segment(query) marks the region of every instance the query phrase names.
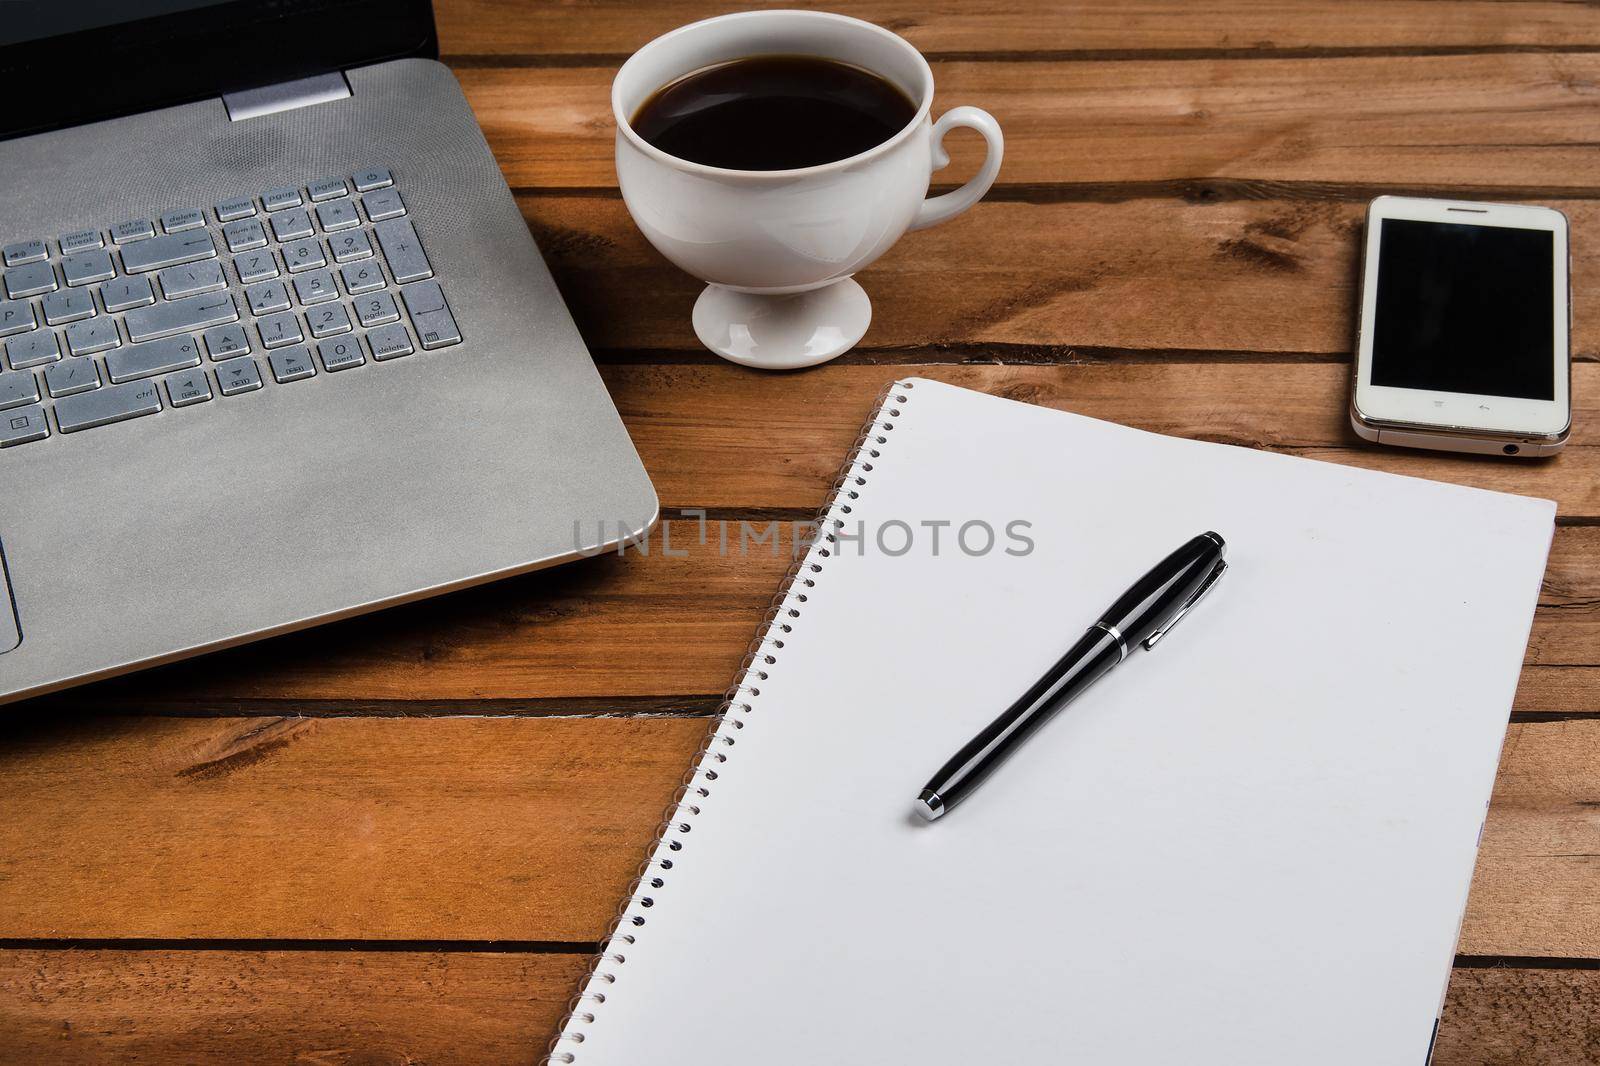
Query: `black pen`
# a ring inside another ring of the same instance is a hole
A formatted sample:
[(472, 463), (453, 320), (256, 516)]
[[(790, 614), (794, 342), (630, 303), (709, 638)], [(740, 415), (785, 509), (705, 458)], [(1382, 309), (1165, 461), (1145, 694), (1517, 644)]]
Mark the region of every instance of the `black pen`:
[(1160, 640), (1215, 583), (1226, 569), (1224, 539), (1214, 531), (1198, 535), (1165, 558), (1124, 593), (1052, 667), (1009, 708), (969, 742), (934, 775), (913, 805), (918, 814), (930, 821), (938, 818), (972, 792), (1016, 747), (1048, 719), (1126, 657), (1130, 645), (1141, 644), (1147, 650)]

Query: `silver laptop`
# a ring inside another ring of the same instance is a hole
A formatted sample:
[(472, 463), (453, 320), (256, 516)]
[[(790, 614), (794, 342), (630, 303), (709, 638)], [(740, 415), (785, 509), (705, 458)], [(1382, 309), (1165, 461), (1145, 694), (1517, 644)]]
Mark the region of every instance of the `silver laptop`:
[(654, 491), (452, 73), (440, 64), (427, 0), (20, 0), (6, 0), (0, 24), (0, 75), (10, 98), (0, 113), (0, 363), (0, 703), (589, 555), (642, 533), (659, 513)]

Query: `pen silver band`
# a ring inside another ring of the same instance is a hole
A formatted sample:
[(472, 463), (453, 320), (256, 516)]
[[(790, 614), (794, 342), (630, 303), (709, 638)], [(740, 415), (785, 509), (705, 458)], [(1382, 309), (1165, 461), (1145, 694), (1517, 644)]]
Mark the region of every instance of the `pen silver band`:
[(1116, 641), (1119, 648), (1119, 663), (1126, 657), (1127, 649), (1125, 638), (1118, 628), (1105, 622), (1096, 622), (1092, 628), (1098, 628), (1112, 636)]

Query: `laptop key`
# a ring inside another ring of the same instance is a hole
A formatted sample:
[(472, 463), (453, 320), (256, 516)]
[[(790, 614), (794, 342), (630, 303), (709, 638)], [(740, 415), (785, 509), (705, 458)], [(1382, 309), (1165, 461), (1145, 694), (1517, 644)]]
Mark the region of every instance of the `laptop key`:
[(61, 290), (47, 294), (41, 302), (46, 324), (56, 325), (94, 316), (96, 313), (92, 290), (78, 288)]
[(56, 363), (45, 370), (45, 382), (50, 396), (58, 398), (93, 390), (101, 385), (96, 360), (79, 358)]
[(245, 298), (252, 314), (258, 316), (287, 310), (292, 306), (286, 286), (280, 281), (271, 281), (251, 286), (245, 290)]
[(400, 218), (377, 223), (373, 228), (396, 282), (402, 284), (433, 276), (433, 271), (409, 218)]
[(69, 286), (83, 285), (110, 279), (116, 277), (116, 271), (109, 252), (97, 249), (67, 255), (62, 260), (62, 271), (65, 282)]
[(354, 183), (357, 192), (364, 192), (393, 185), (392, 173), (386, 168), (370, 168), (354, 174)]
[(58, 427), (62, 433), (71, 433), (159, 412), (162, 406), (155, 381), (143, 381), (120, 385), (112, 385), (81, 394), (62, 398), (56, 401), (55, 410)]
[(378, 222), (406, 214), (406, 207), (399, 191), (391, 188), (366, 194), (362, 198), (362, 203), (371, 222)]
[(0, 372), (0, 411), (19, 406), (38, 402), (41, 398), (35, 374), (29, 371)]
[(112, 227), (111, 233), (113, 241), (118, 244), (122, 244), (155, 236), (155, 229), (153, 223), (147, 219), (136, 219), (122, 222)]
[(271, 349), (299, 343), (304, 339), (297, 316), (291, 312), (268, 316), (258, 321), (257, 330), (265, 348)]
[(282, 187), (269, 190), (263, 194), (261, 199), (266, 211), (273, 212), (300, 206), (303, 202), (299, 189), (295, 188)]
[(462, 338), (437, 282), (426, 282), (401, 289), (402, 294), (423, 348), (427, 350), (458, 344)]
[(309, 213), (303, 209), (292, 209), (272, 214), (269, 218), (275, 238), (281, 242), (310, 236), (315, 232)]
[(320, 202), (347, 195), (349, 190), (344, 178), (330, 178), (314, 182), (307, 188), (312, 202)]
[(327, 238), (335, 263), (345, 263), (371, 257), (373, 252), (370, 242), (363, 230), (346, 231)]
[(27, 297), (53, 291), (57, 288), (57, 281), (51, 263), (40, 261), (6, 270), (4, 276), (5, 288), (8, 295), (14, 299)]
[(301, 304), (308, 306), (338, 298), (338, 291), (331, 273), (324, 269), (298, 274), (294, 279), (296, 294)]
[(168, 233), (173, 233), (198, 228), (205, 225), (205, 217), (203, 211), (196, 209), (184, 209), (161, 215), (161, 227)]
[(45, 409), (41, 406), (29, 406), (11, 410), (0, 416), (0, 448), (6, 448), (46, 438), (49, 436), (48, 420)]
[(201, 361), (198, 343), (192, 336), (182, 335), (129, 346), (107, 356), (105, 361), (111, 383), (118, 384), (138, 378), (199, 366)]
[(209, 380), (204, 369), (170, 374), (163, 379), (171, 407), (180, 408), (211, 400), (213, 396)]
[(131, 310), (124, 319), (131, 341), (137, 342), (236, 321), (239, 316), (233, 297), (228, 293), (200, 295)]
[(321, 342), (316, 348), (325, 368), (330, 372), (336, 372), (363, 365), (366, 361), (357, 337)]
[(396, 321), (400, 318), (400, 313), (392, 295), (386, 292), (380, 292), (354, 301), (354, 305), (359, 322), (363, 328), (369, 328), (374, 326)]
[(65, 332), (67, 345), (74, 356), (90, 355), (117, 347), (121, 342), (114, 318), (100, 317), (76, 322), (68, 326)]
[(32, 304), (25, 301), (12, 301), (0, 296), (0, 338), (34, 329), (37, 324)]
[(111, 314), (154, 303), (155, 298), (149, 277), (141, 276), (119, 278), (106, 282), (100, 286), (101, 299), (106, 311)]
[(384, 287), (385, 282), (381, 268), (375, 260), (347, 265), (341, 268), (341, 273), (347, 293), (353, 296)]
[(316, 373), (309, 348), (303, 345), (272, 352), (269, 359), (275, 380), (280, 384), (312, 377)]
[(268, 243), (266, 234), (261, 221), (253, 217), (225, 224), (221, 230), (230, 252), (240, 252), (263, 247)]
[(358, 226), (361, 220), (355, 204), (348, 197), (318, 205), (316, 210), (319, 222), (324, 231), (331, 232)]
[(414, 350), (410, 337), (404, 325), (398, 323), (377, 328), (368, 333), (367, 338), (374, 360), (384, 361), (412, 354)]
[(61, 235), (59, 239), (61, 252), (65, 255), (103, 247), (105, 243), (100, 230), (85, 230)]
[(234, 263), (240, 282), (246, 284), (277, 277), (280, 272), (274, 254), (269, 250), (261, 250), (235, 256)]
[(219, 222), (226, 223), (256, 215), (256, 209), (253, 199), (249, 197), (237, 197), (219, 202), (214, 205), (214, 212)]
[(12, 369), (21, 370), (57, 361), (62, 357), (57, 335), (49, 330), (42, 330), (15, 337), (5, 342), (6, 353)]
[(225, 397), (262, 388), (263, 384), (259, 370), (254, 360), (248, 357), (242, 357), (229, 360), (219, 364), (215, 368), (221, 394)]
[(206, 348), (213, 361), (220, 361), (248, 353), (251, 349), (245, 327), (235, 324), (207, 329), (203, 335)]
[(350, 332), (353, 328), (350, 318), (343, 305), (335, 303), (314, 308), (307, 311), (306, 316), (312, 338), (322, 338)]
[(123, 249), (122, 258), (125, 272), (131, 274), (149, 271), (215, 257), (217, 251), (211, 235), (203, 231), (165, 235), (138, 242)]
[(214, 260), (163, 269), (158, 275), (163, 294), (170, 300), (223, 288), (227, 285), (221, 261)]
[(319, 268), (327, 265), (320, 240), (308, 239), (285, 244), (282, 250), (285, 264), (290, 272)]
[(3, 250), (4, 264), (9, 267), (22, 265), (46, 259), (48, 255), (48, 248), (43, 240), (31, 239), (6, 245)]

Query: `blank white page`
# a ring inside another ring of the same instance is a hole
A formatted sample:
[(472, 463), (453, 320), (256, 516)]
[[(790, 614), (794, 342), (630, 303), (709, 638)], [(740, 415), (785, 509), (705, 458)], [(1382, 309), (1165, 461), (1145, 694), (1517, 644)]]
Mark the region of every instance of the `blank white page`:
[[(863, 523), (866, 542), (807, 557), (815, 587), (793, 586), (786, 606), (799, 611), (746, 700), (718, 730), (726, 760), (656, 854), (674, 865), (637, 896), (603, 974), (555, 1047), (581, 1066), (770, 1066), (955, 1063), (1232, 1066), (1422, 1066), (1450, 968), (1480, 834), (1553, 528), (1554, 504), (1227, 446), (1178, 440), (916, 379), (899, 383), (886, 407), (900, 411), (840, 520)], [(1230, 571), (1154, 651), (1139, 650), (1044, 727), (962, 805), (931, 825), (912, 818), (910, 805), (933, 771), (1042, 673), (1129, 584), (1179, 544), (1210, 528), (1226, 537)], [(994, 552), (967, 555), (953, 533), (969, 521), (986, 521), (1000, 536)], [(1009, 556), (1005, 528), (1025, 521), (1033, 550)], [(937, 552), (923, 522), (944, 522)]]

